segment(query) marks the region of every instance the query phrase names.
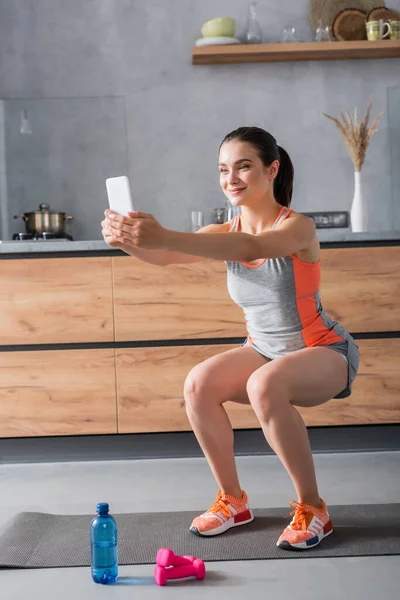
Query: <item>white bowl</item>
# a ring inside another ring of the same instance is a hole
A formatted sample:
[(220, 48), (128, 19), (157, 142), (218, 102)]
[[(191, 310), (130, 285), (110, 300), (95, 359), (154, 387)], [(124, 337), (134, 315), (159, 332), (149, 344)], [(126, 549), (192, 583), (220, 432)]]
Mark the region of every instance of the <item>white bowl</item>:
[(231, 37), (210, 37), (206, 38), (200, 38), (195, 42), (195, 46), (199, 47), (203, 46), (216, 45), (224, 45), (241, 44), (241, 41), (239, 39)]

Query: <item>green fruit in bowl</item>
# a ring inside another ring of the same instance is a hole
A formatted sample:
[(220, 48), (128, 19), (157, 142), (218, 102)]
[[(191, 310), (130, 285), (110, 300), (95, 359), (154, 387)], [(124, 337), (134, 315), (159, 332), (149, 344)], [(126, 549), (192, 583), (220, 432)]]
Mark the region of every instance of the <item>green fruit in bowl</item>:
[(230, 17), (219, 17), (208, 21), (202, 26), (201, 31), (203, 37), (234, 37), (235, 33), (236, 25), (235, 19)]

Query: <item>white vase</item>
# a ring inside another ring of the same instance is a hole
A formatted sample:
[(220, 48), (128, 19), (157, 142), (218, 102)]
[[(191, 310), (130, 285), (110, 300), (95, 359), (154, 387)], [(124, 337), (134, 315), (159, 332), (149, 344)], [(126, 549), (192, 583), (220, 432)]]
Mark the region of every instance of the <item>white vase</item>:
[(353, 232), (362, 232), (367, 230), (367, 217), (366, 208), (364, 204), (362, 193), (361, 176), (361, 171), (355, 171), (354, 176), (354, 194), (351, 207), (350, 214), (351, 224), (351, 228)]

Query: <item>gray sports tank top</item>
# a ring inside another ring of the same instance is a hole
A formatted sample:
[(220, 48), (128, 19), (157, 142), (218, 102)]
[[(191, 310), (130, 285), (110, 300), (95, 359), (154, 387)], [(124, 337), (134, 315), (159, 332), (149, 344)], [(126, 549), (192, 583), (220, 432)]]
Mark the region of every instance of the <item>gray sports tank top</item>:
[[(320, 280), (320, 263), (307, 263), (292, 255), (284, 257), (263, 259), (255, 265), (237, 262), (226, 262), (228, 291), (233, 301), (241, 307), (244, 313), (248, 335), (248, 342), (256, 347), (267, 357), (275, 358), (303, 348), (315, 346), (325, 346), (342, 342), (350, 336), (342, 326), (328, 317), (321, 303), (319, 290)], [(272, 228), (276, 229), (293, 211), (283, 206)], [(238, 231), (240, 215), (233, 220), (230, 232)]]

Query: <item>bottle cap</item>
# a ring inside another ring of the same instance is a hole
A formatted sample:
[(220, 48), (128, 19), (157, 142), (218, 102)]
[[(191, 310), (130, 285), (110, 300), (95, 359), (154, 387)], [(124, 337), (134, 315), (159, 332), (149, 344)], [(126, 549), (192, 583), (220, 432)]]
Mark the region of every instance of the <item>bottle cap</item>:
[(96, 507), (96, 511), (100, 514), (104, 514), (109, 512), (109, 504), (107, 503), (98, 503)]

